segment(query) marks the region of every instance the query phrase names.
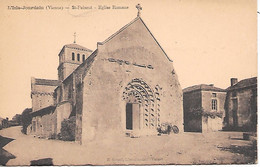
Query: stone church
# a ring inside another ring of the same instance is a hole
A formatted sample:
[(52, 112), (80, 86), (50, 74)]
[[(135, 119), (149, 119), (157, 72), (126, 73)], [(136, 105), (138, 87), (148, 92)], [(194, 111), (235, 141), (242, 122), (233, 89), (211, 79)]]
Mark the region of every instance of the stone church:
[(80, 143), (85, 143), (92, 140), (116, 135), (120, 137), (135, 136), (141, 137), (145, 135), (156, 135), (159, 127), (165, 123), (175, 125), (181, 133), (183, 130), (183, 115), (182, 90), (171, 60), (167, 55), (146, 25), (140, 16), (139, 10), (138, 16), (133, 20), (108, 38), (102, 42), (97, 42), (97, 48), (93, 51), (75, 43), (63, 46), (59, 54), (58, 80), (52, 80), (32, 78), (31, 86), (32, 110), (33, 119), (30, 128), (30, 134), (46, 137), (54, 136), (60, 133), (62, 121), (72, 116), (76, 116), (75, 140)]

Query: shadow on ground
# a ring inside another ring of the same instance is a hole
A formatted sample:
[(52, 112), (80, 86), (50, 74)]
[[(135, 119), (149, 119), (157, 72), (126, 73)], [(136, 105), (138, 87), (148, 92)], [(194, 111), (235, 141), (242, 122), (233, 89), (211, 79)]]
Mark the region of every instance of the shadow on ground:
[(228, 151), (232, 153), (239, 154), (241, 154), (248, 158), (248, 160), (244, 163), (249, 164), (255, 164), (257, 160), (257, 143), (258, 142), (254, 141), (249, 145), (245, 146), (232, 145), (228, 147), (219, 147), (221, 151)]
[(17, 158), (16, 157), (4, 149), (2, 148), (9, 143), (15, 139), (4, 137), (0, 135), (0, 165), (6, 165), (7, 162), (11, 159)]
[(242, 138), (229, 138), (232, 140), (245, 140)]
[(30, 165), (33, 166), (52, 166), (53, 165), (52, 158), (46, 158), (42, 159), (34, 160), (30, 161)]

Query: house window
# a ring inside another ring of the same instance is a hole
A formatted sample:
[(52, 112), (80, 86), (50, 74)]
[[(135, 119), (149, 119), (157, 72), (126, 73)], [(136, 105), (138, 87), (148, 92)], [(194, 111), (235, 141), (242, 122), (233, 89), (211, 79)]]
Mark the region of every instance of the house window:
[(212, 93), (212, 96), (215, 97), (216, 97), (216, 93)]
[(212, 110), (217, 110), (217, 99), (212, 99)]
[(80, 54), (77, 54), (77, 60), (80, 61)]
[(85, 55), (83, 53), (82, 60), (83, 62), (85, 59)]
[(72, 59), (74, 62), (75, 58), (75, 54), (76, 53), (72, 52)]

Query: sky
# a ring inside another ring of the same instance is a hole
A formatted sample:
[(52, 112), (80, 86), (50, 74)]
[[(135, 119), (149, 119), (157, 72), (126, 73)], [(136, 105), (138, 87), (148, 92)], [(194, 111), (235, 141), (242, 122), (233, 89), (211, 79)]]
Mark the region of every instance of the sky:
[[(164, 0), (160, 1), (150, 0), (78, 0), (74, 1), (70, 0), (54, 1), (48, 0), (33, 0), (27, 1), (23, 0), (2, 0), (0, 4), (0, 32), (1, 36), (0, 51), (0, 92), (1, 96), (0, 109), (0, 117), (7, 117), (12, 118), (15, 114), (20, 113), (26, 108), (31, 108), (31, 102), (30, 93), (31, 87), (31, 77), (50, 79), (57, 79), (58, 55), (64, 44), (73, 43), (74, 38), (72, 34), (77, 33), (76, 43), (92, 50), (96, 50), (97, 42), (101, 42), (135, 18), (137, 14), (137, 10), (135, 7), (139, 2), (142, 7), (141, 16), (144, 21), (150, 30), (167, 54), (173, 61), (173, 65), (177, 73), (182, 88), (198, 84), (211, 84), (224, 89), (230, 86), (230, 78), (235, 77), (239, 80), (252, 77), (257, 76), (257, 7), (256, 0)], [(30, 7), (31, 6), (43, 6), (45, 10), (11, 10), (10, 6)], [(98, 9), (99, 4), (103, 7), (112, 5), (128, 7), (128, 9)], [(70, 8), (77, 6), (92, 6), (92, 9), (87, 10)], [(49, 9), (45, 6), (59, 7), (63, 7), (63, 10), (53, 9)], [(69, 10), (64, 8), (69, 6)]]

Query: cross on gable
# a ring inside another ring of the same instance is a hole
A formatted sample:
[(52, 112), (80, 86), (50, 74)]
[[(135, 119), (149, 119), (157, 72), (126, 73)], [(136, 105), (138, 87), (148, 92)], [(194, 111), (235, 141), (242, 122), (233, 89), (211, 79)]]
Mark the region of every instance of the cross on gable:
[(143, 9), (142, 8), (140, 4), (137, 4), (136, 7), (138, 11), (137, 16), (140, 17), (141, 12), (139, 12)]

